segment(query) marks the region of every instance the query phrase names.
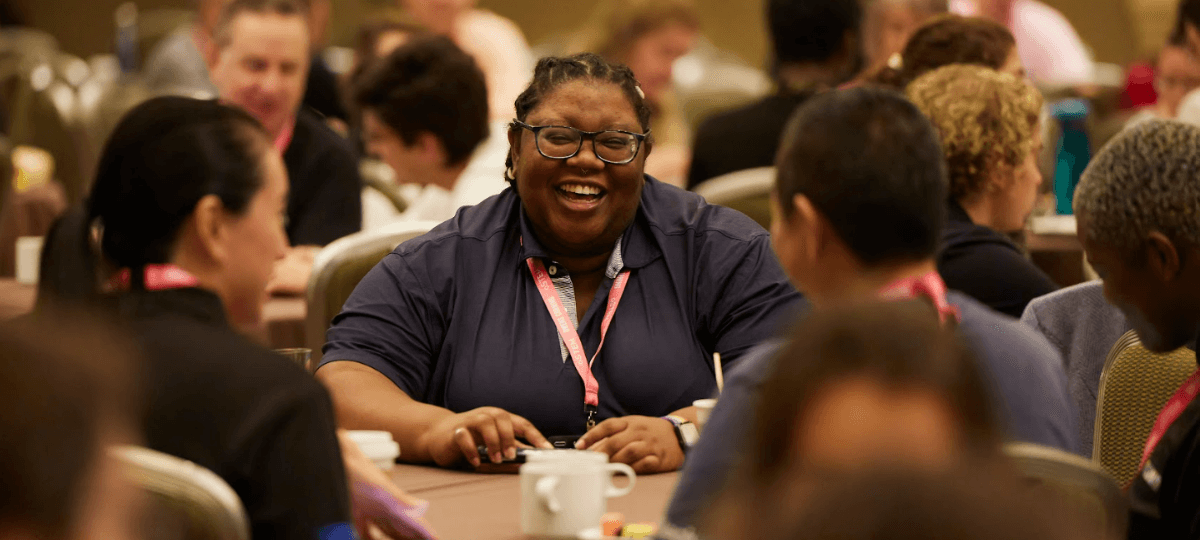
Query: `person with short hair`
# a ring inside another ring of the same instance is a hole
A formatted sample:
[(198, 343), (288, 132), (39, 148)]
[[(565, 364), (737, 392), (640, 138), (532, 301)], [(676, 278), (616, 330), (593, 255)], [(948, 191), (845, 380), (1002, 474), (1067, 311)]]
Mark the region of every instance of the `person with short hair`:
[(902, 91), (916, 78), (938, 68), (953, 64), (965, 64), (978, 65), (1023, 78), (1025, 74), (1012, 34), (1003, 25), (982, 17), (965, 17), (957, 15), (945, 15), (934, 18), (916, 30), (900, 52), (897, 65), (888, 65), (870, 77), (869, 82), (884, 85)]
[[(936, 306), (946, 324), (955, 325), (975, 353), (1006, 437), (1074, 451), (1078, 443), (1073, 410), (1069, 402), (1061, 358), (1039, 334), (962, 293), (948, 290), (937, 272), (935, 259), (942, 234), (948, 183), (937, 132), (921, 112), (901, 95), (888, 89), (864, 87), (818, 94), (798, 109), (786, 128), (777, 161), (778, 176), (772, 195), (772, 245), (789, 278), (817, 310), (866, 301), (920, 297)], [(727, 375), (725, 388), (696, 448), (691, 453), (666, 514), (668, 526), (682, 532), (695, 525), (743, 453), (748, 427), (757, 414), (771, 414), (758, 408), (764, 383), (780, 344), (770, 342), (752, 351)]]
[(702, 182), (721, 175), (745, 169), (772, 166), (785, 123), (792, 112), (818, 91), (835, 88), (853, 78), (863, 67), (861, 23), (864, 14), (860, 2), (840, 0), (769, 0), (765, 6), (772, 53), (772, 74), (779, 88), (776, 93), (748, 105), (715, 115), (704, 121), (696, 131), (691, 163), (687, 178), (687, 188), (693, 189)]
[(924, 112), (938, 129), (949, 173), (948, 219), (937, 266), (948, 286), (965, 293), (996, 310), (1018, 319), (1031, 300), (1059, 289), (1057, 285), (1027, 258), (1006, 234), (1022, 230), (1034, 208), (1042, 178), (1037, 162), (1042, 144), (1038, 121), (1043, 97), (1027, 81), (980, 66), (949, 65), (923, 75), (908, 86), (907, 95)]
[[(1104, 295), (1109, 302), (1121, 310), (1148, 350), (1167, 353), (1195, 340), (1200, 329), (1200, 189), (1195, 172), (1200, 169), (1200, 127), (1173, 121), (1151, 120), (1120, 133), (1095, 156), (1082, 175), (1073, 203), (1078, 222), (1078, 236), (1090, 264), (1104, 282)], [(1129, 488), (1131, 507), (1129, 538), (1168, 540), (1195, 538), (1200, 534), (1200, 435), (1200, 400), (1194, 399), (1200, 384), (1200, 372), (1187, 380), (1161, 410), (1146, 442), (1139, 473)]]
[(267, 129), (275, 146), (283, 155), (289, 180), (287, 215), (287, 238), (292, 247), (270, 289), (281, 292), (303, 292), (316, 248), (361, 229), (361, 181), (356, 157), (350, 143), (335, 133), (318, 117), (301, 106), (309, 63), (309, 29), (306, 5), (299, 0), (232, 0), (225, 8), (214, 30), (214, 46), (208, 61), (211, 76), (222, 100), (245, 109)]
[(506, 133), (510, 144), (505, 175), (511, 187), (398, 247), (365, 276), (334, 319), (316, 376), (331, 389), (343, 426), (391, 431), (404, 449), (403, 460), (443, 465), (498, 463), (515, 455), (520, 437), (533, 446), (549, 446), (546, 436), (578, 437), (577, 447), (604, 453), (641, 473), (676, 470), (694, 441), (695, 400), (709, 397), (716, 389), (713, 352), (730, 367), (792, 315), (800, 300), (770, 252), (768, 233), (745, 216), (645, 175), (644, 160), (653, 148), (649, 110), (630, 70), (591, 54), (541, 59), (531, 84), (515, 103), (517, 114)]
[(370, 229), (397, 219), (441, 222), (451, 218), (461, 207), (474, 205), (505, 189), (504, 160), (508, 147), (506, 138), (497, 135), (506, 131), (505, 123), (488, 123), (487, 92), (483, 75), (472, 58), (456, 46), (449, 38), (434, 35), (414, 38), (371, 66), (356, 84), (354, 98), (361, 113), (364, 137), (368, 151), (378, 157), (393, 170), (399, 183), (424, 186), (420, 196), (401, 214), (385, 211), (391, 204), (386, 201), (370, 206), (372, 213), (365, 216), (365, 228)]

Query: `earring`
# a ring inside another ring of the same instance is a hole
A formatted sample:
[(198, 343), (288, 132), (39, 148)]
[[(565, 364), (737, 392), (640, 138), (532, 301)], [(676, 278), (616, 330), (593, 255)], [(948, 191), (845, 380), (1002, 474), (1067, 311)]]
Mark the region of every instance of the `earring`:
[(509, 163), (506, 168), (504, 172), (504, 176), (506, 180), (511, 181), (515, 181), (515, 174), (514, 165), (511, 163)]

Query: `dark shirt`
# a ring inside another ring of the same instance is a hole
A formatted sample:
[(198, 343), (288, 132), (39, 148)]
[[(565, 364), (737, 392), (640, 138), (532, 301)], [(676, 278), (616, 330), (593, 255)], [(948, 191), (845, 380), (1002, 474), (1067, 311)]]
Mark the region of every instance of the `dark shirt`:
[(302, 106), (310, 108), (326, 118), (335, 118), (348, 122), (348, 116), (340, 94), (338, 78), (327, 66), (320, 55), (315, 55), (312, 60), (308, 75), (305, 93), (302, 99)]
[[(1078, 446), (1074, 410), (1068, 396), (1066, 379), (1060, 356), (1042, 336), (1017, 321), (999, 314), (965, 295), (951, 291), (946, 299), (960, 310), (959, 331), (981, 362), (981, 372), (993, 390), (998, 413), (1011, 439), (1045, 445), (1075, 452)], [(688, 455), (680, 480), (667, 511), (667, 521), (673, 527), (692, 527), (723, 486), (729, 472), (741, 458), (755, 418), (761, 385), (770, 374), (772, 363), (781, 343), (765, 343), (747, 354), (742, 363), (729, 372), (724, 389), (698, 443)]]
[(777, 149), (786, 123), (795, 109), (815, 93), (809, 91), (795, 93), (778, 93), (743, 107), (715, 115), (704, 121), (696, 131), (692, 163), (689, 170), (687, 182), (688, 189), (693, 189), (702, 182), (717, 176), (744, 169), (773, 166)]
[(195, 462), (209, 469), (228, 482), (241, 499), (250, 519), (253, 538), (313, 540), (324, 527), (350, 521), (349, 501), (331, 401), (325, 389), (299, 366), (245, 339), (227, 325), (220, 300), (210, 292), (195, 288), (125, 294), (116, 299), (119, 311), (130, 320), (147, 360), (148, 391), (144, 424), (147, 447)]
[(963, 292), (997, 311), (1016, 318), (1021, 317), (1028, 303), (1035, 298), (1055, 291), (1059, 288), (1048, 276), (1033, 264), (1008, 237), (988, 227), (974, 224), (965, 210), (955, 200), (948, 204), (947, 223), (942, 237), (943, 245), (937, 260), (938, 269), (948, 288)]
[[(558, 333), (526, 264), (527, 257), (549, 258), (532, 233), (517, 193), (510, 188), (474, 207), (466, 207), (428, 234), (400, 245), (361, 281), (333, 323), (324, 352), (325, 362), (343, 360), (357, 361), (381, 372), (413, 399), (458, 412), (493, 405), (526, 417), (545, 435), (576, 435), (585, 432), (584, 388), (572, 362), (561, 356)], [(599, 385), (599, 420), (630, 415), (662, 416), (715, 392), (712, 352), (719, 351), (728, 367), (789, 319), (800, 299), (772, 254), (767, 232), (738, 212), (705, 203), (701, 197), (647, 177), (636, 216), (622, 237), (621, 254), (631, 276), (593, 370)], [(579, 334), (589, 358), (598, 346), (600, 325), (612, 280), (606, 278), (581, 319)]]
[(1200, 537), (1200, 399), (1194, 399), (1168, 428), (1163, 437), (1152, 452), (1148, 462), (1134, 479), (1129, 491), (1131, 508), (1128, 538), (1132, 540), (1193, 540)]
[(293, 137), (283, 156), (290, 182), (287, 233), (291, 245), (324, 245), (361, 229), (361, 180), (356, 156), (349, 142), (327, 127), (319, 117), (306, 110), (301, 110), (297, 116)]

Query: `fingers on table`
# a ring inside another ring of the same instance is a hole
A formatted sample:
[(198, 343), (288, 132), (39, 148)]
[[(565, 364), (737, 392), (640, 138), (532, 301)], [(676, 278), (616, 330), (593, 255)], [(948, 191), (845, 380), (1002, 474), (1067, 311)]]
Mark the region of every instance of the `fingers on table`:
[(553, 446), (530, 421), (518, 415), (509, 413), (514, 433), (522, 437), (534, 447), (545, 449), (551, 449)]
[(466, 459), (474, 466), (479, 466), (480, 459), (476, 443), (470, 431), (465, 427), (459, 427), (454, 430), (452, 438)]
[(592, 449), (598, 451), (604, 451), (597, 448), (589, 448), (600, 442), (602, 445), (604, 440), (612, 436), (627, 430), (629, 426), (628, 420), (621, 418), (612, 418), (602, 422), (583, 435), (576, 444), (576, 449)]

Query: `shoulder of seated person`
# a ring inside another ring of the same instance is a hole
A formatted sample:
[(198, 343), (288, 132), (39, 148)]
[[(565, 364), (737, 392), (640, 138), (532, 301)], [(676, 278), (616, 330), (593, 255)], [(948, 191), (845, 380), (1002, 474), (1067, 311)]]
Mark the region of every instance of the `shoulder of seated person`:
[(1003, 350), (1013, 358), (1029, 360), (1037, 358), (1057, 358), (1058, 354), (1043, 334), (1014, 318), (997, 311), (963, 293), (951, 291), (948, 296), (949, 301), (958, 308), (961, 316), (960, 329), (969, 335), (975, 335), (982, 339), (1003, 341)]

